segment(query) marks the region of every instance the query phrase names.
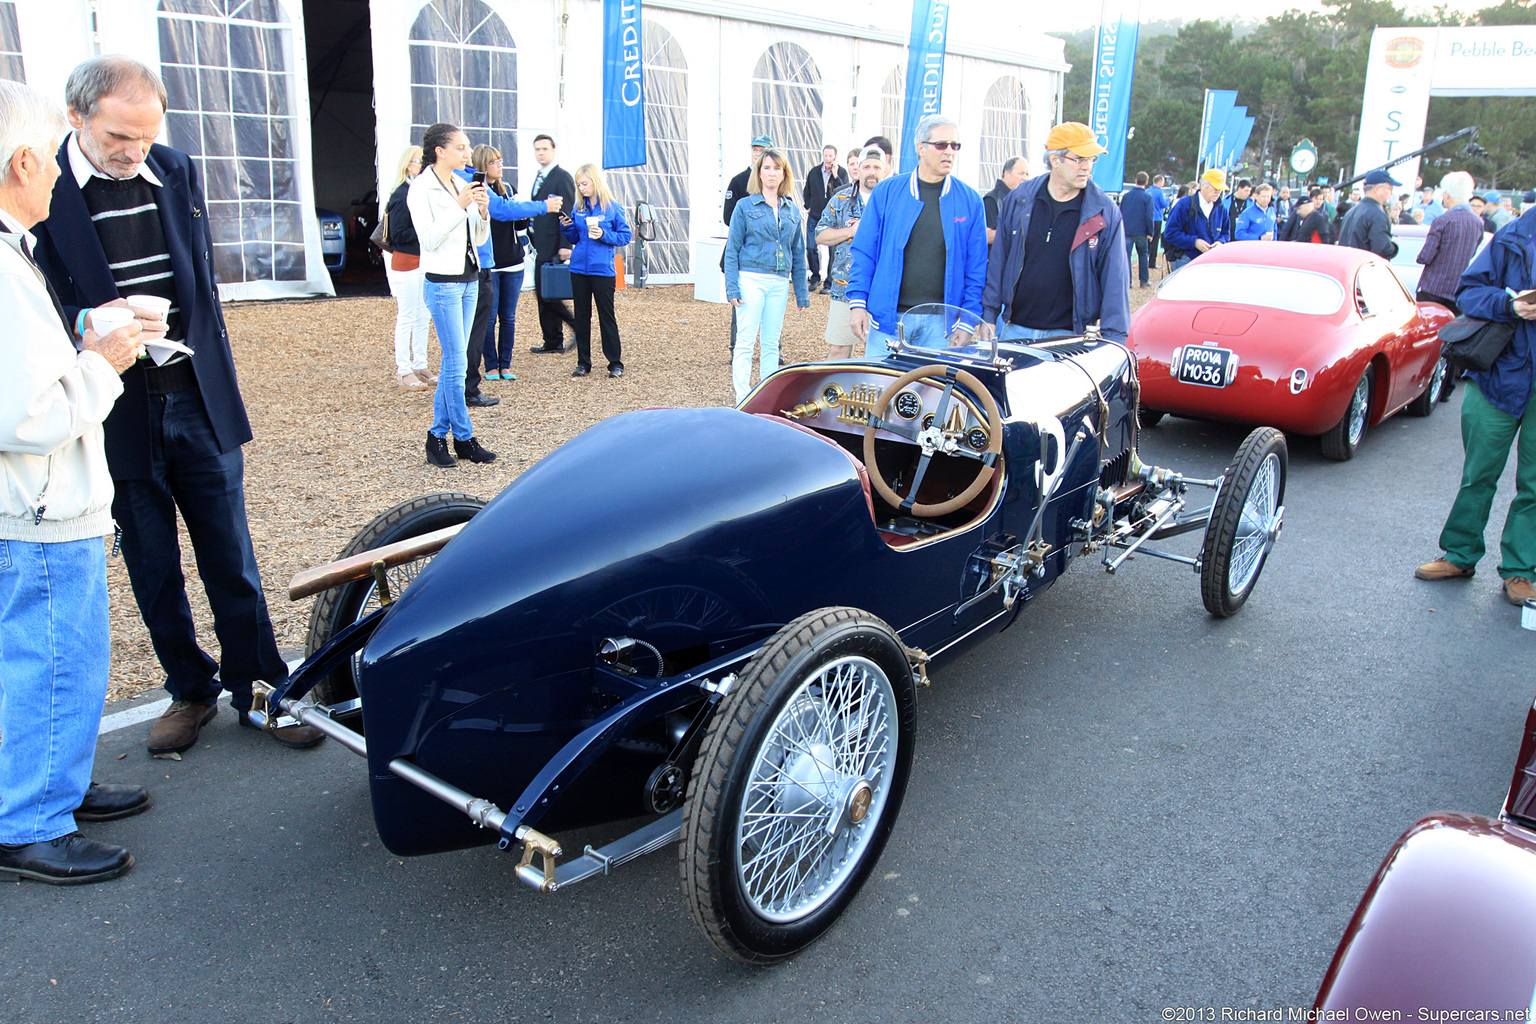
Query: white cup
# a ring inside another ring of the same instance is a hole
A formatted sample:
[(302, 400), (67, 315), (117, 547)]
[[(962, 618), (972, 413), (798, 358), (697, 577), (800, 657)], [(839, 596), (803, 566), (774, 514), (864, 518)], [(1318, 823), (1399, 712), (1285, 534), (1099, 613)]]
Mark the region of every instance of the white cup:
[(136, 318), (132, 310), (124, 307), (100, 307), (90, 311), (89, 318), (91, 328), (98, 336), (104, 336), (117, 329), (132, 323)]
[(1522, 627), (1528, 630), (1536, 630), (1536, 599), (1528, 599), (1523, 603), (1521, 623)]
[(159, 296), (140, 294), (126, 296), (126, 300), (130, 306), (155, 312), (163, 322), (167, 319), (171, 304), (170, 300)]
[(594, 235), (594, 233), (600, 226), (603, 218), (600, 216), (589, 216), (585, 218), (589, 235)]

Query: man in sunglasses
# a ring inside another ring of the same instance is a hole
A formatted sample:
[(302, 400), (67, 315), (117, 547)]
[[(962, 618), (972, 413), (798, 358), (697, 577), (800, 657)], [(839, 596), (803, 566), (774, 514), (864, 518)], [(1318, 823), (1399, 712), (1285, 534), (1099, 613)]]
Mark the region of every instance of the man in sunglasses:
[(1123, 341), (1127, 336), (1129, 317), (1129, 271), (1121, 209), (1090, 179), (1096, 158), (1106, 152), (1086, 125), (1069, 121), (1053, 128), (1046, 141), (1046, 174), (1023, 183), (1003, 201), (991, 254), (983, 303), (983, 332), (996, 328), (1000, 340), (1032, 340), (1083, 333), (1088, 324), (1098, 322), (1104, 337)]
[[(914, 172), (887, 178), (872, 191), (853, 241), (846, 293), (850, 309), (849, 324), (854, 335), (865, 342), (865, 358), (880, 359), (886, 356), (900, 316), (917, 307), (940, 303), (964, 309), (979, 317), (987, 260), (986, 220), (980, 194), (951, 175), (960, 147), (957, 124), (943, 115), (931, 115), (920, 120), (915, 134), (919, 166)], [(908, 320), (908, 342), (914, 330), (921, 330), (915, 316)], [(937, 315), (932, 318), (942, 333), (945, 317)]]

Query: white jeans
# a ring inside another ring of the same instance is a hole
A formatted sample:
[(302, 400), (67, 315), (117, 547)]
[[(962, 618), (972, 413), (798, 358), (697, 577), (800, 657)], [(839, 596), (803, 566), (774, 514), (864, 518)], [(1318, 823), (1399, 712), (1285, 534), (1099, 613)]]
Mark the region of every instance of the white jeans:
[(397, 317), (395, 329), (395, 356), (398, 374), (406, 374), (415, 369), (426, 369), (430, 316), (423, 294), (424, 272), (420, 267), (409, 271), (396, 271), (386, 266), (386, 275), (390, 291), (397, 302)]
[(736, 402), (740, 403), (751, 390), (751, 372), (753, 352), (761, 330), (761, 342), (759, 359), (760, 377), (766, 377), (778, 368), (781, 333), (789, 295), (789, 279), (772, 274), (743, 272), (739, 276), (742, 306), (737, 309), (737, 328), (736, 341), (732, 351), (732, 379)]

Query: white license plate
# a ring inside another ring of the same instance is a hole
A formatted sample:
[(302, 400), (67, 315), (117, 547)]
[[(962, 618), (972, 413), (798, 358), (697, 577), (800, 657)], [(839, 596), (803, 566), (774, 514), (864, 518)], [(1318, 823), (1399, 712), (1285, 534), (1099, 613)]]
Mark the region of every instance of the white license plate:
[(1191, 345), (1184, 347), (1176, 378), (1183, 383), (1207, 387), (1224, 388), (1235, 376), (1236, 354), (1231, 350), (1209, 346)]

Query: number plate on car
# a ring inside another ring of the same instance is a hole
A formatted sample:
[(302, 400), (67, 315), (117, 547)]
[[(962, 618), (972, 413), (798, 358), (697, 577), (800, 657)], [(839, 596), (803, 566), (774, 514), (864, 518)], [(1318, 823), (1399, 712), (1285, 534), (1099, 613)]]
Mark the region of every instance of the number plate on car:
[(1188, 345), (1183, 347), (1177, 371), (1177, 378), (1180, 382), (1201, 386), (1220, 388), (1227, 386), (1236, 376), (1236, 356), (1232, 350), (1202, 345)]

